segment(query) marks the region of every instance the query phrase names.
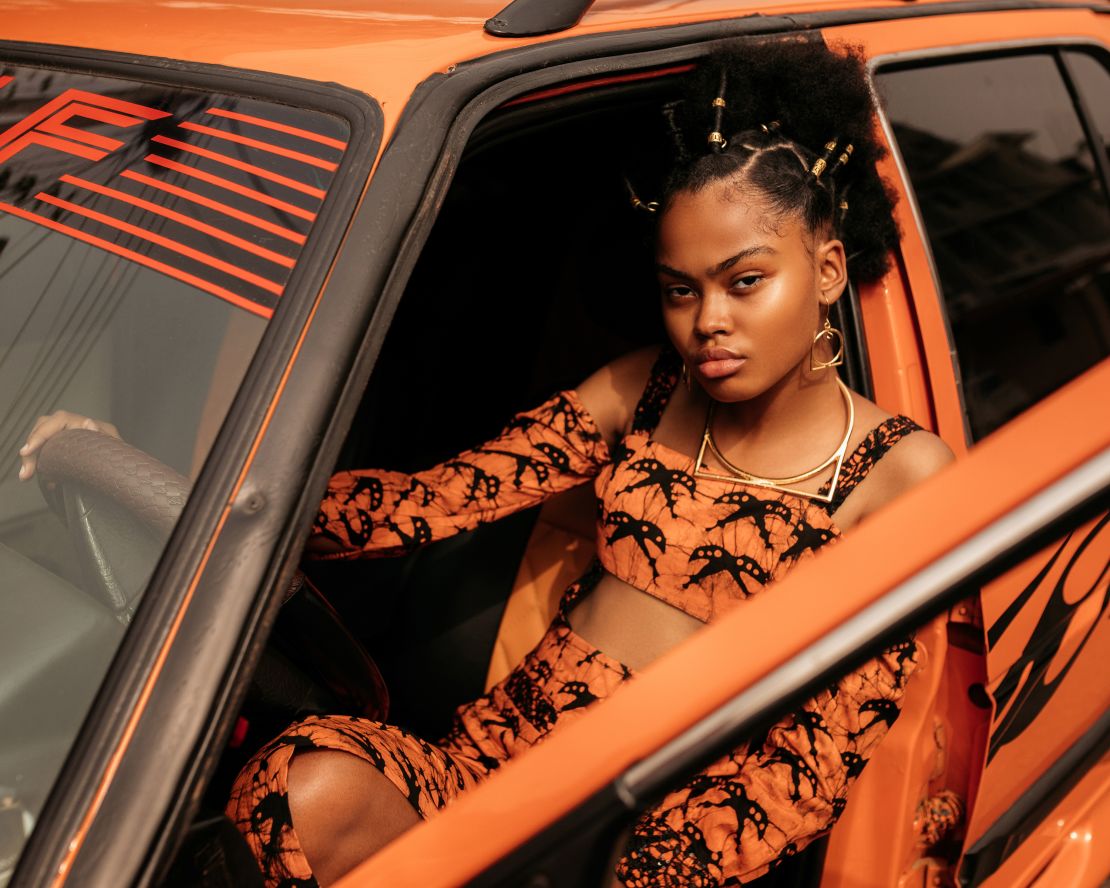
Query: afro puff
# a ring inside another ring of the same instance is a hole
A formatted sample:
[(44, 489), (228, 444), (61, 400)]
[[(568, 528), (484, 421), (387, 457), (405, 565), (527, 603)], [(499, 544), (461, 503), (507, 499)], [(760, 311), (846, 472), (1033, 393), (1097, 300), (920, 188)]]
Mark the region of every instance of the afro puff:
[[(844, 241), (852, 276), (859, 282), (874, 282), (887, 271), (889, 250), (897, 243), (898, 230), (892, 216), (894, 200), (891, 191), (879, 176), (875, 164), (886, 152), (875, 130), (875, 103), (861, 51), (850, 47), (828, 48), (820, 37), (800, 39), (742, 39), (728, 42), (713, 52), (691, 77), (686, 97), (665, 110), (675, 143), (675, 163), (664, 188), (663, 209), (680, 192), (698, 191), (717, 181), (734, 181), (739, 189), (756, 188), (774, 215), (798, 214), (813, 231), (827, 229)], [(813, 163), (825, 155), (829, 168), (819, 177), (812, 174)], [(853, 146), (848, 162), (838, 165), (837, 159), (849, 143)], [(826, 146), (835, 139), (837, 147), (830, 152)]]

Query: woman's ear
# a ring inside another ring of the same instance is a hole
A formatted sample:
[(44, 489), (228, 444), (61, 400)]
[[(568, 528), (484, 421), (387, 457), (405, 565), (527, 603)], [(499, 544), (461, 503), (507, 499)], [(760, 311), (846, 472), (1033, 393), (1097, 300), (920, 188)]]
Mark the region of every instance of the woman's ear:
[(843, 242), (838, 239), (831, 239), (818, 244), (815, 250), (815, 258), (818, 280), (819, 294), (822, 302), (828, 305), (840, 298), (847, 285), (846, 255)]

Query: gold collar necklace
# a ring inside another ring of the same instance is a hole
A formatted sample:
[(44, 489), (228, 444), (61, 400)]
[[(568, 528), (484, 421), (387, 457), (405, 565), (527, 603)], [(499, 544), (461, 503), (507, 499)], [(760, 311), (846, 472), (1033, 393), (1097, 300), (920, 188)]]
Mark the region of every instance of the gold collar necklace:
[[(736, 466), (726, 459), (714, 441), (711, 428), (717, 401), (711, 400), (707, 411), (705, 426), (694, 470), (694, 477), (736, 482), (777, 490), (785, 493), (829, 503), (834, 497), (840, 473), (854, 426), (854, 406), (850, 390), (838, 377), (837, 383), (845, 402), (847, 414), (847, 422), (844, 437), (835, 451), (819, 465), (800, 474), (781, 478), (771, 478), (755, 475)], [(826, 470), (833, 466), (828, 492), (824, 494), (806, 491), (789, 486), (811, 478)], [(703, 464), (707, 448), (729, 474), (721, 474), (706, 469)]]

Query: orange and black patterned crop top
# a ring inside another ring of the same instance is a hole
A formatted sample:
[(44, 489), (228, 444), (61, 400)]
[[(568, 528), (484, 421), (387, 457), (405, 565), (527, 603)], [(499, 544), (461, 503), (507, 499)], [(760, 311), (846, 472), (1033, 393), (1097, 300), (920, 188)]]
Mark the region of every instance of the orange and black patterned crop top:
[(517, 415), (496, 439), (427, 471), (411, 474), (374, 470), (341, 472), (332, 477), (314, 529), (343, 548), (328, 558), (347, 558), (396, 554), (504, 516), (594, 478), (599, 507), (597, 549), (600, 566), (613, 575), (705, 622), (715, 618), (839, 535), (830, 517), (892, 444), (920, 427), (904, 416), (891, 417), (872, 430), (844, 463), (835, 497), (829, 504), (735, 482), (693, 477), (694, 459), (657, 443), (651, 437), (679, 380), (680, 361), (672, 349), (663, 349), (636, 409), (631, 429), (615, 447), (609, 448), (574, 391), (563, 391), (534, 410)]

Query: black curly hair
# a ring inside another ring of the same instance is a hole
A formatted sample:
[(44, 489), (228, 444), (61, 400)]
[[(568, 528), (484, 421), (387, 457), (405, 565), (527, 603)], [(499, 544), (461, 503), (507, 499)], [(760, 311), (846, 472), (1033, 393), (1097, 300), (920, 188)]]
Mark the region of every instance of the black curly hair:
[[(724, 44), (705, 61), (691, 78), (687, 97), (663, 109), (674, 139), (675, 163), (662, 190), (660, 217), (677, 194), (698, 191), (723, 180), (731, 180), (739, 189), (757, 188), (774, 216), (797, 215), (812, 232), (826, 231), (844, 241), (852, 277), (859, 282), (874, 282), (888, 270), (890, 249), (898, 242), (898, 228), (892, 216), (894, 197), (874, 166), (886, 151), (875, 134), (874, 99), (860, 49), (841, 46), (834, 52), (818, 37), (798, 39), (741, 39)], [(823, 159), (821, 174), (813, 175), (814, 164)]]

